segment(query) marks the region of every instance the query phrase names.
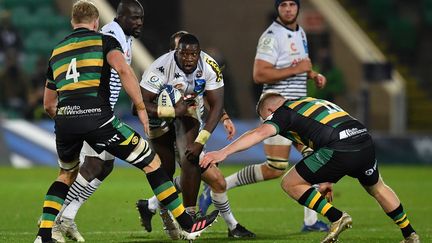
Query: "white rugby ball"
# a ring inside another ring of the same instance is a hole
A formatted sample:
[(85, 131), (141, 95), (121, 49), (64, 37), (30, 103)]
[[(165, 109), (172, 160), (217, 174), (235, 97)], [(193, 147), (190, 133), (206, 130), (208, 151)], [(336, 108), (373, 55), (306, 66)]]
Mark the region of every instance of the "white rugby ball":
[(172, 107), (179, 101), (182, 96), (180, 91), (172, 86), (170, 85), (166, 85), (161, 91), (159, 94), (158, 99), (158, 106), (168, 107)]

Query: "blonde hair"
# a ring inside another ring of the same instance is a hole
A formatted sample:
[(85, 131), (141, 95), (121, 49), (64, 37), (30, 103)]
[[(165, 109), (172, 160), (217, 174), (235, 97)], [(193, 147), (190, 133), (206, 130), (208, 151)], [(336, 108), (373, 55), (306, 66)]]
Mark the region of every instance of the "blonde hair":
[(85, 23), (86, 24), (90, 23), (95, 20), (99, 17), (99, 12), (96, 6), (92, 2), (85, 0), (79, 0), (73, 5), (72, 10), (72, 15), (71, 13), (72, 19), (72, 23), (77, 24)]
[(265, 106), (266, 106), (272, 101), (276, 98), (283, 98), (283, 96), (278, 93), (274, 93), (270, 92), (271, 93), (266, 93), (262, 95), (258, 102), (256, 106), (256, 111), (259, 117), (260, 116), (262, 115), (260, 114)]

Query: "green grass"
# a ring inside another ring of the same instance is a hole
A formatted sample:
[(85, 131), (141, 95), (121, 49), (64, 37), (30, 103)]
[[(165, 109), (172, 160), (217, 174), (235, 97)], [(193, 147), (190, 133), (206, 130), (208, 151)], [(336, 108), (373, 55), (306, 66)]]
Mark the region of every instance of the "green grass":
[[(140, 226), (137, 213), (134, 205), (137, 199), (150, 196), (151, 192), (145, 176), (135, 169), (117, 167), (112, 174), (89, 201), (81, 208), (76, 221), (87, 242), (170, 242), (161, 229), (161, 221), (159, 217), (154, 217), (153, 232), (147, 233)], [(258, 235), (255, 240), (234, 240), (240, 242), (319, 242), (325, 234), (315, 233), (303, 234), (299, 233), (302, 224), (303, 208), (284, 194), (280, 188), (279, 179), (250, 186), (235, 189), (229, 192), (231, 206), (238, 221)], [(57, 170), (52, 168), (16, 169), (0, 166), (0, 195), (1, 201), (0, 242), (32, 242), (37, 231), (36, 222), (41, 212), (42, 200), (50, 184), (57, 174)], [(399, 230), (383, 212), (375, 201), (367, 195), (354, 179), (345, 176), (335, 187), (335, 206), (350, 213), (353, 218), (353, 229), (344, 232), (340, 238), (340, 242), (399, 242), (402, 238)], [(422, 242), (432, 242), (432, 194), (430, 190), (432, 186), (432, 167), (396, 166), (381, 166), (381, 172), (387, 184), (391, 186), (399, 196), (413, 226), (420, 235)], [(218, 222), (197, 241), (206, 242), (230, 242), (235, 241), (227, 238), (227, 227), (220, 217)], [(225, 175), (229, 175), (241, 167), (222, 166)]]

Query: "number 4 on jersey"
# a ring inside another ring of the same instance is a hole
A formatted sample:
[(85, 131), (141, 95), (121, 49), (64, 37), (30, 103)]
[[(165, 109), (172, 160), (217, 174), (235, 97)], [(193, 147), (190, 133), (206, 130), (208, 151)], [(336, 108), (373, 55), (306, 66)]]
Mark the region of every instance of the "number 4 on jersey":
[(79, 81), (78, 78), (81, 75), (79, 74), (81, 73), (77, 72), (76, 65), (76, 58), (73, 58), (70, 63), (68, 67), (68, 69), (66, 75), (66, 80), (73, 79), (75, 83)]

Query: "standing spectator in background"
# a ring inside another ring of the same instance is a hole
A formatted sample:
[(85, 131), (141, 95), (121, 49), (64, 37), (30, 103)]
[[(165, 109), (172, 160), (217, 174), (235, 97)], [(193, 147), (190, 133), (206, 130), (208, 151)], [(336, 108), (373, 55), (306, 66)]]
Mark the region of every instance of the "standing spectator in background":
[(44, 83), (46, 78), (47, 59), (40, 56), (36, 63), (36, 68), (34, 72), (30, 78), (30, 82), (29, 84), (27, 98), (28, 96), (28, 105), (26, 111), (25, 118), (31, 120), (40, 119), (44, 117), (48, 118), (43, 108)]
[(4, 60), (7, 50), (12, 49), (16, 50), (16, 54), (19, 54), (19, 52), (22, 48), (22, 41), (18, 31), (12, 26), (10, 19), (10, 13), (7, 11), (3, 11), (1, 12), (0, 13), (0, 63)]
[(28, 86), (22, 70), (20, 70), (19, 64), (17, 58), (17, 53), (15, 49), (7, 49), (5, 57), (5, 64), (0, 71), (0, 106), (8, 112), (10, 112), (9, 115), (21, 117), (24, 116), (24, 112), (27, 108), (27, 94)]

